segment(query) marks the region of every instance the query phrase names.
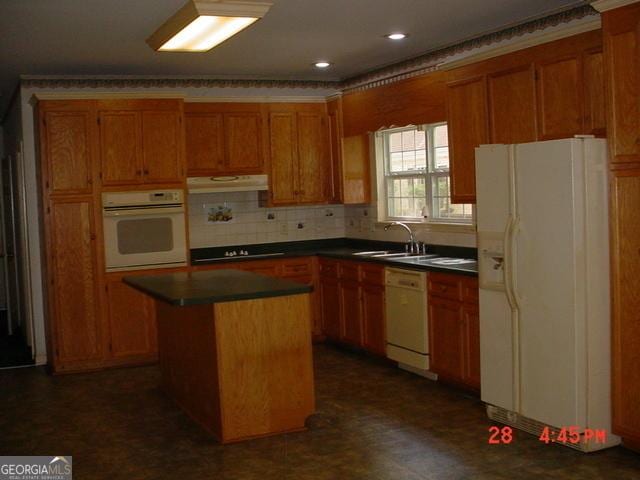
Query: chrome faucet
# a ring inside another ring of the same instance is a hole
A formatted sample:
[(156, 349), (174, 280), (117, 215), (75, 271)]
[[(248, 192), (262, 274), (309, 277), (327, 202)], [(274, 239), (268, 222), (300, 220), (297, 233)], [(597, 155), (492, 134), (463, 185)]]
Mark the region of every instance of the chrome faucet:
[(409, 241), (407, 244), (407, 252), (412, 254), (416, 254), (420, 253), (418, 245), (415, 239), (414, 233), (408, 225), (402, 222), (395, 221), (386, 225), (384, 228), (385, 231), (389, 230), (392, 227), (397, 225), (406, 229), (409, 234)]

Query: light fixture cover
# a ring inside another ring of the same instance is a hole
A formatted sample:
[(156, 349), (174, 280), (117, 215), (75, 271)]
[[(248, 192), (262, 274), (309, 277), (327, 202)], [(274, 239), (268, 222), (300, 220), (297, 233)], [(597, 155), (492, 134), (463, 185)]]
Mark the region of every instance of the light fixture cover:
[(250, 25), (264, 16), (273, 4), (269, 2), (263, 2), (236, 0), (188, 0), (190, 1), (171, 17), (148, 38), (147, 42), (154, 50), (167, 51), (202, 52), (211, 49)]

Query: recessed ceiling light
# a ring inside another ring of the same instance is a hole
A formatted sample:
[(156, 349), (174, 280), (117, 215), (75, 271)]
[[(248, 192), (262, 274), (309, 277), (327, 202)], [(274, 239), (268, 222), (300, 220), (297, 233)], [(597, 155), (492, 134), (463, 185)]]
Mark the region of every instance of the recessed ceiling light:
[(406, 38), (407, 36), (406, 34), (402, 33), (392, 33), (387, 35), (386, 34), (386, 38), (393, 40), (401, 40)]
[(324, 61), (320, 61), (313, 64), (318, 68), (326, 68), (332, 65), (330, 64), (332, 63)]
[(272, 4), (268, 2), (233, 0), (191, 0), (160, 27), (147, 39), (147, 43), (155, 50), (164, 51), (202, 52), (210, 50), (255, 22), (266, 14)]

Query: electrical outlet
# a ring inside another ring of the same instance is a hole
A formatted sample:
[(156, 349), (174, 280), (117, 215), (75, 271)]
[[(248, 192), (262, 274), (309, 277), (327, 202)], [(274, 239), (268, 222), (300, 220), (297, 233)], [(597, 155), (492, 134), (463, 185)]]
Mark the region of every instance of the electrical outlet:
[(281, 222), (279, 225), (279, 233), (282, 235), (287, 235), (288, 233), (288, 226), (286, 222)]

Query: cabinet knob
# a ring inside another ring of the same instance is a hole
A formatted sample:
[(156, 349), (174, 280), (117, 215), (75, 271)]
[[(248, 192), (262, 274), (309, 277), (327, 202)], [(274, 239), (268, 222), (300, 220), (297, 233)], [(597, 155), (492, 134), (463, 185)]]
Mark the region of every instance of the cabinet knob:
[(149, 175), (149, 170), (147, 169), (144, 170), (144, 175)]

